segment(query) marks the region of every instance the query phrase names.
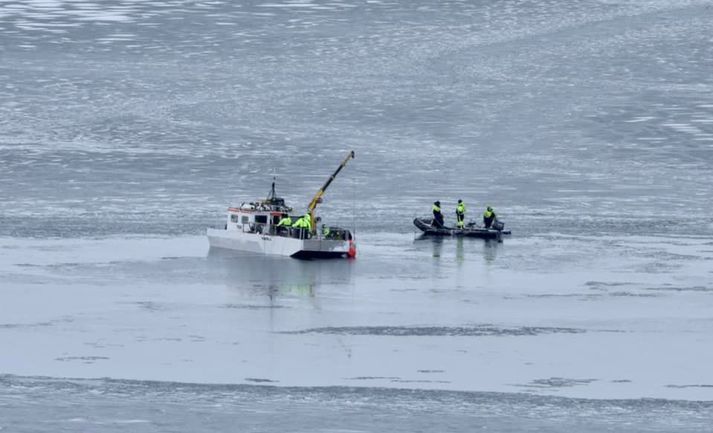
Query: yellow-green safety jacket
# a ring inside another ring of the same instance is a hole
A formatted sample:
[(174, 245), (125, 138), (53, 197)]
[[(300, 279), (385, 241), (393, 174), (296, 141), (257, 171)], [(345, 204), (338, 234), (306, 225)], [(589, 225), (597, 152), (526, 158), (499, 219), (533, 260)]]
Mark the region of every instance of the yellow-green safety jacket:
[(302, 228), (307, 229), (311, 231), (311, 218), (309, 214), (307, 214), (300, 218), (294, 223), (292, 227), (295, 228)]

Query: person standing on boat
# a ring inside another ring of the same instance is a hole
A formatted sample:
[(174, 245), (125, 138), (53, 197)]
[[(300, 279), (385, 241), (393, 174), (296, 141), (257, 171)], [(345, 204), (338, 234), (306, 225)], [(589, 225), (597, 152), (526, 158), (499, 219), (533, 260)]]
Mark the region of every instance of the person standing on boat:
[(311, 217), (309, 213), (307, 213), (297, 220), (292, 226), (293, 228), (297, 229), (297, 237), (302, 238), (307, 238), (307, 236), (311, 231)]
[(284, 233), (288, 231), (292, 227), (293, 223), (292, 219), (291, 218), (288, 214), (283, 214), (282, 218), (279, 221), (277, 225), (277, 229), (278, 233)]
[(303, 219), (304, 218), (300, 217), (293, 222), (292, 227), (293, 230), (292, 235), (295, 237), (300, 237), (299, 234), (303, 227)]
[(441, 213), (440, 201), (435, 201), (432, 207), (433, 219), (433, 224), (434, 226), (439, 228), (444, 226), (444, 218), (442, 212)]
[(283, 214), (283, 216), (279, 221), (277, 225), (279, 227), (284, 227), (288, 228), (292, 226), (293, 223), (291, 217), (287, 214)]
[(486, 210), (483, 215), (483, 223), (485, 227), (486, 228), (490, 228), (492, 224), (497, 218), (495, 213), (492, 207), (488, 206), (487, 206)]
[(312, 220), (311, 215), (308, 211), (302, 218), (304, 222), (304, 227), (303, 227), (305, 231), (304, 238), (308, 238), (311, 236), (312, 230)]
[(456, 225), (458, 229), (463, 229), (465, 224), (464, 219), (465, 221), (465, 217), (466, 207), (464, 203), (460, 198), (456, 207), (456, 213), (457, 223)]

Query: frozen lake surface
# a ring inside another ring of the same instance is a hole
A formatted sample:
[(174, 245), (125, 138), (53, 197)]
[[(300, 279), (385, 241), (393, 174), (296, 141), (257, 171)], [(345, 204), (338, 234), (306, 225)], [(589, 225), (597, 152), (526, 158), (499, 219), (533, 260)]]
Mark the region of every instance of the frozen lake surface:
[[(601, 431), (627, 424), (634, 431), (704, 431), (713, 419), (711, 291), (711, 241), (696, 237), (582, 237), (547, 234), (509, 239), (502, 244), (466, 239), (436, 241), (398, 234), (366, 233), (360, 237), (361, 257), (354, 261), (303, 261), (207, 250), (205, 238), (135, 236), (92, 239), (3, 239), (0, 261), (4, 278), (0, 345), (10, 348), (0, 359), (0, 412), (8, 413), (7, 427), (27, 425), (27, 414), (42, 408), (42, 423), (72, 431), (85, 428), (115, 430), (130, 422), (140, 431), (159, 431), (163, 428), (206, 431), (239, 415), (239, 425), (259, 431), (309, 431), (319, 427), (324, 431), (400, 431), (485, 428), (498, 430)], [(444, 415), (451, 419), (447, 427), (441, 425)], [(80, 381), (75, 378), (112, 378)]]
[[(711, 431), (713, 416), (713, 126), (713, 1), (689, 0), (439, 2), (323, 1), (128, 1), (0, 1), (0, 348), (0, 431), (364, 431)], [(266, 196), (273, 174), (278, 175), (278, 190), (299, 212), (351, 148), (357, 155), (331, 187), (320, 210), (326, 222), (356, 227), (360, 255), (353, 261), (299, 261), (207, 249), (204, 228), (221, 224), (226, 206)], [(450, 221), (458, 198), (464, 199), (473, 218), (492, 204), (514, 233), (501, 244), (471, 239), (418, 239), (410, 222), (439, 198)]]
[(713, 364), (710, 275), (711, 242), (695, 238), (591, 238), (548, 235), (509, 239), (503, 244), (466, 239), (414, 240), (412, 236), (378, 233), (361, 236), (361, 257), (354, 261), (305, 261), (208, 250), (204, 237), (149, 238), (143, 237), (66, 240), (5, 240), (2, 255), (4, 282), (0, 343), (15, 350), (3, 354), (2, 371), (23, 376), (96, 377), (205, 383), (267, 383), (288, 386), (356, 386), (513, 392), (595, 398), (658, 398), (713, 399), (709, 368)]

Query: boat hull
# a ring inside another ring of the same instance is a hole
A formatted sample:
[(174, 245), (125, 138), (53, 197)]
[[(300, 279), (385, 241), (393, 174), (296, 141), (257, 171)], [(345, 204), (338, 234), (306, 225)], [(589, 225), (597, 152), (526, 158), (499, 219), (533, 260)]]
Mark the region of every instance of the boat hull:
[(498, 230), (491, 228), (477, 228), (467, 227), (463, 229), (459, 229), (447, 227), (440, 227), (440, 228), (432, 226), (432, 219), (428, 218), (414, 218), (414, 225), (422, 231), (424, 236), (444, 236), (467, 237), (485, 239), (493, 239), (500, 240), (503, 235), (509, 235), (511, 231)]
[(326, 239), (300, 239), (282, 236), (254, 233), (244, 233), (240, 231), (208, 228), (207, 232), (210, 248), (221, 248), (270, 255), (287, 256), (301, 259), (324, 258), (338, 258), (347, 257), (350, 246), (349, 241)]

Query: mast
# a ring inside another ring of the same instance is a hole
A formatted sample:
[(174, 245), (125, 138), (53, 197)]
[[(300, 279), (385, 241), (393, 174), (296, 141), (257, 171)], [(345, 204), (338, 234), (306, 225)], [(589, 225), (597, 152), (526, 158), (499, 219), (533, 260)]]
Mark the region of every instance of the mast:
[(267, 201), (270, 202), (274, 199), (277, 198), (275, 188), (275, 184), (276, 178), (277, 177), (273, 176), (273, 182), (272, 180), (271, 190), (267, 197)]
[(312, 199), (308, 207), (308, 212), (310, 215), (310, 219), (312, 224), (313, 230), (317, 230), (314, 225), (315, 221), (314, 213), (317, 206), (321, 201), (322, 197), (329, 186), (336, 177), (340, 171), (344, 168), (349, 161), (355, 157), (354, 151), (352, 149), (340, 165), (315, 195)]
[(273, 176), (273, 180), (270, 191), (266, 199), (260, 202), (264, 205), (266, 205), (273, 211), (290, 212), (292, 209), (285, 205), (285, 202), (283, 198), (277, 196), (275, 188), (276, 181), (276, 177)]

